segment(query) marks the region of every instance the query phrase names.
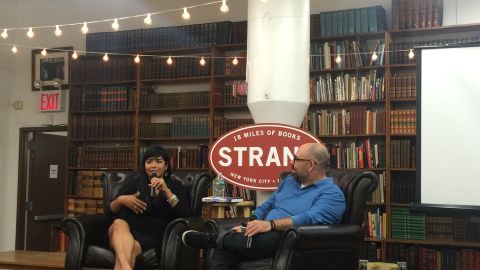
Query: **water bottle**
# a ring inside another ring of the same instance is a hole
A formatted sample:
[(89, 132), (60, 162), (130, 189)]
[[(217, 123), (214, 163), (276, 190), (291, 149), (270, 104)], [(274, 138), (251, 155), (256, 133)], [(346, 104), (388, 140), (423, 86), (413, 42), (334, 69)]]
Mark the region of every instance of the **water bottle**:
[(225, 195), (225, 183), (222, 177), (222, 174), (220, 174), (213, 180), (212, 195), (215, 196), (220, 197), (224, 197)]

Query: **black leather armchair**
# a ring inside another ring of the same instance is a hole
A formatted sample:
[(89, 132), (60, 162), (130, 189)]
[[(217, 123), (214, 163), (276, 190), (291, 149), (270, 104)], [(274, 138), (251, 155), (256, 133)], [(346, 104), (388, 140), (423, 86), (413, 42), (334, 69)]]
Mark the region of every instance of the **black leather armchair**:
[[(251, 269), (298, 270), (302, 269), (337, 270), (358, 270), (360, 248), (363, 242), (362, 222), (365, 214), (366, 202), (379, 183), (376, 174), (368, 171), (352, 173), (344, 173), (333, 171), (329, 174), (344, 192), (346, 200), (346, 209), (340, 225), (315, 225), (292, 228), (284, 232), (274, 259), (265, 259), (239, 263), (239, 269)], [(231, 220), (224, 222), (220, 220), (208, 220), (205, 225), (205, 231), (210, 232), (216, 232), (239, 224), (238, 219), (233, 225)], [(209, 269), (209, 263), (213, 249), (205, 250), (205, 269)]]
[[(207, 173), (198, 175), (193, 179), (178, 179), (190, 191), (193, 218), (179, 218), (169, 223), (164, 233), (161, 251), (152, 249), (144, 251), (136, 258), (135, 269), (196, 269), (198, 261), (198, 251), (188, 248), (181, 244), (181, 234), (188, 229), (203, 229), (203, 223), (200, 217), (202, 210), (202, 197), (207, 196), (208, 189), (211, 184), (211, 177)], [(66, 254), (65, 269), (113, 269), (115, 258), (113, 252), (105, 246), (105, 242), (107, 231), (111, 223), (111, 219), (102, 213), (95, 215), (85, 215), (74, 218), (66, 218), (61, 222), (62, 230), (69, 236), (69, 241)], [(118, 172), (103, 174), (104, 200), (104, 208), (109, 207), (109, 203), (116, 195), (122, 185), (131, 173)]]

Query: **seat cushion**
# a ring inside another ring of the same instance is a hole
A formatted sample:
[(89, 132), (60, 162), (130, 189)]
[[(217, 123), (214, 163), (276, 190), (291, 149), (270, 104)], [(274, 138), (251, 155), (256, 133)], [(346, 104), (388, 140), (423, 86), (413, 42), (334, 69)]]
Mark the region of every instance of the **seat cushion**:
[[(84, 265), (88, 267), (102, 268), (109, 269), (113, 269), (115, 261), (115, 255), (111, 250), (98, 246), (92, 245), (88, 247), (85, 257)], [(144, 269), (158, 269), (158, 260), (157, 253), (153, 248), (142, 253), (136, 258), (135, 269), (139, 270)]]

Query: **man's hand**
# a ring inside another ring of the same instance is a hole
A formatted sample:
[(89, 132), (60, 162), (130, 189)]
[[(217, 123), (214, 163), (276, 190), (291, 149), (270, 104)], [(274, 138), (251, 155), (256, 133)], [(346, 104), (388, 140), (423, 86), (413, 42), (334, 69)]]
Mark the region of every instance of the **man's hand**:
[(269, 232), (271, 230), (271, 226), (270, 221), (260, 220), (254, 220), (247, 223), (246, 231), (245, 236), (251, 237), (259, 233)]
[(122, 205), (130, 209), (135, 213), (137, 214), (142, 213), (146, 210), (147, 204), (143, 201), (138, 198), (140, 194), (140, 192), (136, 191), (138, 192), (132, 195), (123, 195), (118, 198), (120, 199)]

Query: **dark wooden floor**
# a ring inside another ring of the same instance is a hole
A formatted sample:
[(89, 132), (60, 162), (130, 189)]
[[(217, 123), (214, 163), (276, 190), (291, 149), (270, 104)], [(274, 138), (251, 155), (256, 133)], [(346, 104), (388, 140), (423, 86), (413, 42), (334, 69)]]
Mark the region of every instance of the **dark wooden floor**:
[(0, 270), (7, 269), (38, 269), (49, 270), (64, 269), (65, 256), (65, 252), (49, 252), (27, 251), (9, 251), (7, 252), (0, 252)]

